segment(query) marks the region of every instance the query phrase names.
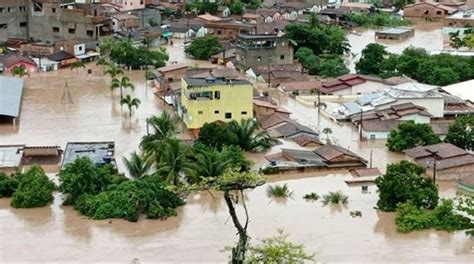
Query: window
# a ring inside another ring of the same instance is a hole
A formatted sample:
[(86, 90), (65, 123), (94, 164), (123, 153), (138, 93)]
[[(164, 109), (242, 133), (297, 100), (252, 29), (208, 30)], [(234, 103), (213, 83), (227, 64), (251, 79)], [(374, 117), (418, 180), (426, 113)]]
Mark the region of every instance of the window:
[(52, 8), (52, 13), (56, 13), (56, 8)]
[(87, 30), (86, 32), (87, 36), (92, 37), (93, 37), (94, 33), (93, 30)]
[(261, 62), (259, 61), (261, 61), (261, 56), (257, 56), (257, 61)]
[(33, 2), (33, 11), (36, 12), (42, 12), (43, 10), (43, 4), (39, 2), (35, 2), (37, 1)]
[(68, 31), (70, 34), (75, 34), (75, 28), (69, 28)]
[(203, 111), (198, 111), (198, 114), (201, 115), (203, 114)]
[(437, 15), (441, 15), (443, 13), (441, 11), (437, 11)]
[(80, 45), (78, 48), (79, 51), (82, 51), (83, 49), (82, 45), (81, 47)]
[(220, 91), (215, 91), (214, 94), (214, 98), (216, 99), (220, 99)]
[(144, 4), (144, 0), (140, 0), (140, 5), (143, 5)]
[(214, 112), (215, 114), (219, 114), (219, 110), (215, 110)]
[(370, 134), (370, 139), (374, 140), (375, 138), (376, 140), (376, 135), (374, 134)]
[(247, 112), (246, 111), (242, 111), (241, 114), (242, 115), (247, 115)]
[(7, 28), (7, 24), (3, 23), (1, 24), (0, 25), (0, 29), (6, 29)]
[(59, 32), (60, 32), (60, 31), (59, 27), (54, 27), (52, 28), (53, 32), (57, 32), (55, 33)]
[(1, 8), (0, 6), (0, 13), (3, 13), (4, 12), (4, 8)]
[(175, 80), (171, 77), (169, 77), (168, 80), (168, 82), (173, 82)]
[(280, 55), (280, 60), (284, 60), (285, 58), (285, 56), (284, 55)]
[(26, 10), (26, 6), (21, 6), (18, 8), (20, 12), (25, 12)]
[(232, 113), (228, 112), (225, 113), (225, 118), (227, 119), (231, 119), (232, 117)]
[(7, 10), (8, 13), (13, 12), (14, 12), (14, 9), (16, 8), (12, 7), (8, 7)]
[(218, 35), (221, 35), (222, 33), (219, 29), (217, 32)]
[(27, 27), (27, 22), (20, 22), (19, 25), (21, 27)]

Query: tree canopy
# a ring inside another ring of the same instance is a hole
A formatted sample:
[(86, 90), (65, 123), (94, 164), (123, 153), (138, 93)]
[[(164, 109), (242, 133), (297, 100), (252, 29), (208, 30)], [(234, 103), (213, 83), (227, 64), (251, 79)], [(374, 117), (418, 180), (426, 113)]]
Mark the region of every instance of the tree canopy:
[(42, 207), (48, 204), (53, 201), (53, 191), (55, 190), (55, 186), (53, 182), (47, 177), (45, 173), (41, 167), (35, 165), (24, 174), (18, 175), (18, 186), (12, 195), (11, 206), (17, 208), (25, 208)]
[(469, 115), (467, 116), (461, 116), (457, 118), (453, 124), (449, 126), (448, 133), (444, 141), (452, 144), (464, 149), (469, 150), (474, 150), (474, 115)]
[(216, 37), (211, 36), (208, 36), (200, 38), (194, 40), (185, 50), (185, 52), (189, 54), (194, 58), (198, 60), (208, 60), (211, 56), (216, 54), (222, 51), (223, 47), (220, 43)]
[(410, 201), (418, 207), (429, 209), (435, 208), (438, 202), (438, 192), (437, 187), (433, 180), (422, 175), (424, 172), (424, 168), (408, 161), (401, 161), (401, 162), (388, 165), (385, 174), (375, 180), (376, 185), (379, 193), (379, 199), (377, 203), (378, 208), (384, 211), (394, 211), (399, 203), (403, 203)]
[(305, 69), (307, 69), (309, 74), (314, 75), (325, 77), (335, 77), (343, 75), (349, 73), (349, 70), (340, 56), (334, 56), (328, 55), (321, 57), (314, 55), (313, 51), (308, 48), (304, 47), (299, 49), (295, 54), (295, 56)]
[(18, 186), (18, 182), (14, 175), (9, 176), (2, 172), (0, 172), (0, 198), (7, 197), (11, 197), (13, 193), (14, 193)]
[(412, 120), (408, 120), (410, 121), (403, 122), (398, 125), (397, 128), (391, 131), (390, 132), (386, 145), (390, 151), (400, 151), (419, 146), (436, 144), (441, 142), (440, 138), (434, 134), (431, 127), (427, 124), (417, 124)]
[(166, 62), (169, 58), (167, 53), (165, 49), (161, 49), (157, 51), (150, 51), (147, 47), (142, 45), (138, 46), (133, 45), (130, 39), (121, 39), (123, 40), (113, 41), (110, 45), (110, 59), (116, 63), (122, 65), (136, 69), (140, 68), (140, 67), (152, 65), (156, 67), (160, 67), (165, 66)]

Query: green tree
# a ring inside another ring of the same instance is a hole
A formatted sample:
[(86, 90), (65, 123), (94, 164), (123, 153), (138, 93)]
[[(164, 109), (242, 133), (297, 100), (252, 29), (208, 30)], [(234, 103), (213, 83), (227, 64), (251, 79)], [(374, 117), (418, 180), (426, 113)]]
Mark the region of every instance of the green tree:
[(42, 207), (48, 204), (53, 201), (53, 193), (55, 186), (53, 182), (47, 177), (45, 173), (41, 167), (35, 165), (24, 174), (19, 177), (18, 182), (18, 187), (12, 195), (11, 206), (17, 208), (27, 208)]
[(98, 167), (87, 157), (76, 158), (75, 161), (66, 165), (65, 168), (60, 171), (59, 178), (60, 185), (59, 186), (60, 191), (67, 195), (66, 204), (74, 204), (78, 197), (85, 194), (89, 194), (94, 195), (106, 190), (109, 186), (113, 184), (117, 178), (120, 179), (125, 177), (119, 177), (115, 168), (109, 164), (99, 167)]
[(321, 66), (318, 75), (324, 77), (336, 77), (349, 73), (349, 69), (346, 66), (343, 60), (339, 57), (334, 57), (328, 59), (322, 60)]
[(207, 36), (205, 37), (199, 38), (192, 41), (191, 45), (185, 49), (185, 52), (191, 55), (194, 59), (201, 60), (208, 60), (211, 56), (216, 54), (222, 51), (223, 47), (220, 43), (216, 37), (211, 36)]
[(199, 136), (197, 142), (220, 150), (225, 146), (238, 145), (238, 139), (236, 135), (232, 131), (231, 132), (227, 123), (223, 124), (213, 123), (205, 123), (199, 131)]
[(415, 0), (394, 0), (393, 2), (393, 6), (397, 9), (395, 10), (399, 10), (403, 9), (404, 6), (415, 3)]
[(303, 244), (295, 244), (291, 242), (287, 241), (288, 235), (283, 232), (283, 230), (278, 230), (278, 235), (270, 238), (262, 239), (260, 244), (255, 246), (251, 245), (249, 248), (249, 255), (247, 259), (247, 263), (303, 263), (314, 260), (314, 255), (307, 254)]
[(116, 41), (112, 43), (110, 51), (110, 60), (118, 64), (135, 69), (138, 69), (145, 66), (152, 65), (156, 67), (161, 67), (165, 65), (169, 57), (165, 49), (161, 49), (156, 51), (151, 51), (145, 45), (136, 46), (132, 43), (130, 39), (121, 39), (123, 40)]
[[(168, 112), (162, 112), (160, 116), (154, 116), (147, 119), (147, 127), (150, 126), (153, 132), (142, 137), (140, 144), (141, 149), (143, 150), (146, 156), (155, 156), (156, 150), (160, 148), (163, 141), (174, 137), (178, 130), (177, 123), (177, 119), (169, 114)], [(151, 159), (157, 159), (155, 157)]]
[(238, 140), (238, 145), (242, 150), (247, 151), (259, 151), (268, 149), (276, 143), (277, 141), (273, 138), (264, 130), (260, 130), (260, 126), (258, 122), (250, 118), (248, 119), (243, 119), (239, 122), (232, 120), (229, 124), (229, 129), (232, 133), (236, 135)]
[(107, 67), (104, 72), (105, 75), (110, 75), (110, 76), (112, 80), (117, 78), (119, 75), (123, 75), (124, 73), (124, 71), (116, 66), (110, 63), (106, 64), (103, 64)]
[(178, 186), (184, 180), (186, 175), (192, 175), (195, 173), (193, 164), (189, 157), (191, 150), (188, 146), (182, 143), (176, 139), (166, 139), (162, 144), (161, 149), (155, 151), (158, 151), (156, 165), (157, 170), (155, 174), (160, 176), (164, 181), (173, 185)]
[(123, 162), (129, 173), (133, 178), (139, 178), (146, 175), (150, 169), (152, 164), (149, 160), (143, 157), (135, 152), (131, 152), (130, 159), (123, 157)]
[(118, 88), (120, 88), (120, 98), (122, 102), (123, 96), (123, 88), (129, 88), (133, 91), (134, 90), (134, 86), (129, 77), (127, 76), (123, 76), (119, 79), (116, 78), (112, 79), (111, 86), (110, 86), (112, 91), (113, 91)]
[(11, 197), (13, 193), (14, 193), (18, 186), (18, 182), (16, 178), (12, 175), (13, 176), (9, 176), (2, 172), (0, 172), (0, 198), (7, 197)]
[(81, 68), (85, 69), (86, 67), (84, 62), (80, 61), (76, 61), (72, 63), (71, 62), (70, 67), (71, 71), (75, 69), (76, 69), (76, 73), (78, 73), (79, 68)]
[(235, 15), (243, 15), (244, 11), (244, 6), (240, 1), (236, 1), (231, 5), (229, 7), (230, 9), (232, 14)]
[(192, 4), (192, 8), (199, 14), (204, 14), (206, 13), (213, 14), (213, 15), (217, 13), (218, 9), (219, 6), (217, 2), (211, 2), (207, 0), (202, 0), (204, 1), (197, 1)]
[(25, 65), (21, 64), (20, 66), (14, 66), (11, 71), (12, 76), (20, 76), (18, 77), (22, 78), (27, 75), (28, 75), (28, 73)]
[(438, 136), (434, 134), (431, 127), (427, 124), (417, 124), (412, 120), (408, 120), (410, 121), (403, 122), (398, 125), (396, 129), (391, 130), (386, 144), (390, 151), (400, 151), (419, 146), (430, 145), (442, 142), (441, 141)]
[(467, 150), (474, 150), (474, 115), (468, 115), (464, 116), (457, 117), (454, 123), (449, 126), (448, 133), (444, 141), (447, 142)]
[(104, 37), (102, 37), (99, 44), (100, 54), (102, 55), (106, 55), (108, 56), (111, 50), (114, 43), (114, 41), (112, 37), (108, 36)]
[(376, 185), (379, 193), (379, 199), (377, 203), (378, 208), (384, 211), (394, 211), (399, 203), (403, 203), (410, 201), (418, 207), (430, 209), (434, 209), (438, 202), (438, 192), (436, 184), (434, 183), (432, 179), (422, 176), (424, 172), (424, 168), (408, 161), (402, 161), (398, 163), (389, 164), (385, 174), (375, 180)]
[(129, 111), (129, 115), (131, 118), (132, 114), (133, 107), (138, 108), (141, 102), (138, 98), (133, 98), (129, 95), (126, 95), (125, 97), (120, 100), (120, 104), (122, 105), (126, 104)]
[(326, 141), (329, 143), (330, 142), (329, 135), (333, 133), (331, 132), (333, 132), (331, 128), (327, 127), (323, 129), (322, 132), (322, 133), (326, 135)]
[(384, 58), (389, 53), (385, 49), (385, 47), (379, 44), (375, 43), (370, 43), (362, 50), (362, 54), (360, 60), (356, 64), (356, 69), (357, 73), (369, 75), (379, 75), (382, 73), (383, 69)]

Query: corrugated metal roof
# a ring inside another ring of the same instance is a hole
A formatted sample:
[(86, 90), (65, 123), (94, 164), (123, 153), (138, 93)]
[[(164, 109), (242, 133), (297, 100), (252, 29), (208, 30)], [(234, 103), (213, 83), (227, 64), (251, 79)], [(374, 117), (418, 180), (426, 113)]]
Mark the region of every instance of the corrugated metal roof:
[(21, 102), (23, 91), (23, 79), (12, 77), (0, 76), (0, 115), (14, 117), (18, 117), (20, 112)]

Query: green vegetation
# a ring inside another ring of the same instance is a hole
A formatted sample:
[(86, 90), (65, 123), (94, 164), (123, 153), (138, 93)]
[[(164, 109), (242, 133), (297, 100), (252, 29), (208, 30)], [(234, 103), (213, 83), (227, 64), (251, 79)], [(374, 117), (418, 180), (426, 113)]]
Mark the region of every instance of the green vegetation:
[(207, 1), (203, 0), (205, 1), (196, 1), (192, 4), (191, 9), (196, 11), (196, 13), (201, 14), (209, 13), (210, 14), (214, 15), (217, 13), (219, 5), (218, 2), (213, 2)]
[(349, 70), (340, 56), (334, 55), (325, 55), (320, 57), (315, 55), (311, 49), (304, 47), (298, 50), (295, 54), (295, 56), (305, 69), (307, 69), (309, 74), (314, 75), (325, 77), (335, 77), (349, 73)]
[(447, 142), (467, 150), (474, 150), (474, 115), (469, 116), (463, 116), (457, 117), (454, 123), (450, 127), (449, 125), (448, 133), (444, 141)]
[(246, 151), (260, 151), (268, 149), (277, 142), (274, 138), (270, 137), (265, 130), (261, 130), (259, 123), (252, 119), (243, 119), (239, 122), (234, 120), (225, 124), (218, 124), (214, 123), (210, 124), (205, 124), (201, 130), (200, 130), (198, 142), (211, 147), (215, 147), (219, 149), (225, 146), (237, 146)]
[(194, 40), (185, 50), (185, 52), (191, 55), (194, 59), (201, 60), (208, 60), (211, 56), (216, 54), (222, 51), (223, 47), (217, 38), (212, 36), (207, 36), (205, 37), (199, 38)]
[(456, 49), (456, 50), (460, 48), (465, 47), (471, 51), (474, 47), (474, 29), (470, 28), (468, 28), (461, 34), (459, 30), (458, 31), (449, 33), (450, 39), (450, 46)]
[(146, 66), (152, 65), (156, 67), (160, 67), (165, 66), (166, 62), (169, 58), (167, 53), (165, 49), (161, 49), (158, 51), (150, 51), (147, 47), (142, 45), (137, 47), (133, 45), (130, 39), (115, 40), (117, 41), (112, 40), (111, 43), (103, 43), (103, 47), (107, 50), (110, 50), (110, 60), (118, 64), (135, 69)]
[(393, 0), (393, 5), (396, 9), (397, 11), (402, 9), (404, 6), (415, 3), (415, 0)]
[(292, 196), (293, 195), (293, 191), (290, 191), (287, 184), (280, 185), (276, 184), (278, 185), (269, 185), (267, 188), (267, 195), (268, 197), (283, 198), (287, 198)]
[(129, 173), (131, 177), (135, 178), (139, 178), (147, 175), (152, 165), (150, 161), (135, 152), (131, 152), (130, 160), (123, 156), (123, 162)]
[(159, 177), (155, 176), (149, 176), (137, 179), (133, 181), (127, 180), (117, 185), (113, 185), (107, 190), (96, 195), (83, 195), (76, 202), (75, 207), (78, 211), (87, 216), (94, 219), (120, 218), (124, 218), (129, 221), (136, 222), (141, 214), (145, 214), (149, 218), (156, 219), (160, 219), (176, 215), (175, 208), (185, 203), (173, 192), (169, 190)]
[(294, 244), (288, 241), (287, 242), (288, 235), (283, 232), (283, 230), (278, 230), (278, 234), (277, 236), (265, 239), (262, 239), (259, 245), (249, 247), (249, 255), (246, 263), (305, 263), (308, 261), (314, 261), (314, 255), (307, 254), (303, 244)]
[(129, 88), (132, 90), (134, 90), (134, 86), (131, 82), (129, 77), (127, 76), (123, 76), (119, 79), (117, 78), (113, 78), (111, 82), (111, 86), (110, 87), (113, 92), (114, 90), (119, 88), (120, 90), (120, 100), (124, 99), (123, 98), (123, 89), (125, 88)]
[(367, 14), (359, 12), (352, 12), (346, 15), (347, 20), (355, 23), (362, 27), (368, 28), (375, 27), (392, 27), (407, 26), (413, 23), (409, 20), (403, 20), (399, 18), (394, 17), (384, 12), (377, 12), (373, 14)]
[(357, 210), (355, 211), (350, 211), (350, 216), (354, 218), (357, 217), (362, 217), (362, 212)]
[(421, 175), (424, 173), (424, 168), (408, 161), (401, 161), (401, 162), (388, 165), (386, 173), (380, 177), (378, 177), (375, 181), (379, 194), (379, 199), (377, 203), (378, 208), (384, 211), (394, 211), (397, 207), (398, 204), (410, 201), (419, 208), (434, 209), (438, 202), (438, 192), (436, 184), (432, 180)]
[(17, 188), (18, 186), (18, 182), (14, 175), (9, 176), (4, 173), (0, 172), (0, 198), (7, 197), (11, 197)]
[(17, 208), (27, 208), (42, 207), (48, 204), (53, 201), (53, 196), (52, 194), (55, 189), (55, 185), (46, 175), (42, 168), (38, 166), (34, 166), (24, 174), (18, 176), (18, 186), (12, 195), (11, 206)]
[(76, 61), (74, 62), (69, 65), (71, 70), (72, 70), (76, 69), (76, 73), (78, 73), (79, 68), (81, 68), (85, 69), (86, 67), (84, 62), (80, 61)]
[(234, 1), (234, 3), (229, 6), (229, 7), (231, 11), (232, 15), (243, 15), (244, 11), (244, 6), (241, 1), (237, 0), (238, 1)]
[(12, 76), (20, 76), (18, 77), (22, 78), (27, 75), (28, 75), (28, 73), (25, 65), (21, 64), (20, 66), (14, 66), (11, 71)]
[(338, 192), (330, 192), (327, 194), (323, 195), (322, 199), (322, 203), (325, 205), (330, 204), (328, 203), (335, 204), (344, 204), (348, 203), (348, 199), (349, 197), (340, 191), (336, 191)]
[(396, 217), (397, 230), (400, 232), (408, 232), (418, 230), (433, 228), (450, 232), (458, 230), (474, 229), (474, 223), (471, 219), (456, 212), (453, 200), (449, 199), (443, 199), (439, 205), (435, 207), (433, 211), (424, 210), (410, 201), (399, 204), (396, 211), (397, 212)]
[(436, 135), (434, 133), (429, 125), (430, 124), (417, 124), (412, 120), (411, 120), (398, 124), (397, 128), (391, 131), (390, 132), (386, 145), (390, 151), (400, 151), (420, 146), (436, 144), (441, 142), (440, 138)]
[(360, 60), (356, 65), (357, 72), (363, 74), (376, 75), (385, 78), (403, 75), (407, 76), (419, 82), (424, 83), (443, 86), (463, 81), (469, 80), (474, 78), (474, 61), (472, 58), (446, 54), (429, 55), (425, 49), (409, 47), (405, 49), (401, 55), (391, 54), (386, 51), (380, 44), (369, 44), (362, 52), (362, 56)]
[(319, 199), (320, 197), (317, 193), (313, 192), (306, 194), (303, 196), (303, 199), (308, 200), (315, 201)]
[(137, 110), (141, 102), (138, 98), (133, 98), (129, 95), (128, 94), (120, 100), (120, 104), (122, 105), (126, 105), (128, 109), (129, 113), (129, 117), (133, 116), (132, 115), (132, 111), (134, 106)]
[(192, 150), (189, 146), (182, 143), (176, 139), (166, 139), (160, 143), (160, 148), (155, 150), (155, 155), (156, 159), (155, 162), (157, 170), (155, 174), (160, 176), (164, 181), (175, 186), (183, 185), (185, 179), (183, 175), (194, 175), (194, 167), (190, 157), (192, 153)]
[(326, 141), (329, 145), (331, 142), (329, 136), (333, 132), (331, 128), (327, 127), (323, 129), (322, 132), (322, 133), (326, 135)]

